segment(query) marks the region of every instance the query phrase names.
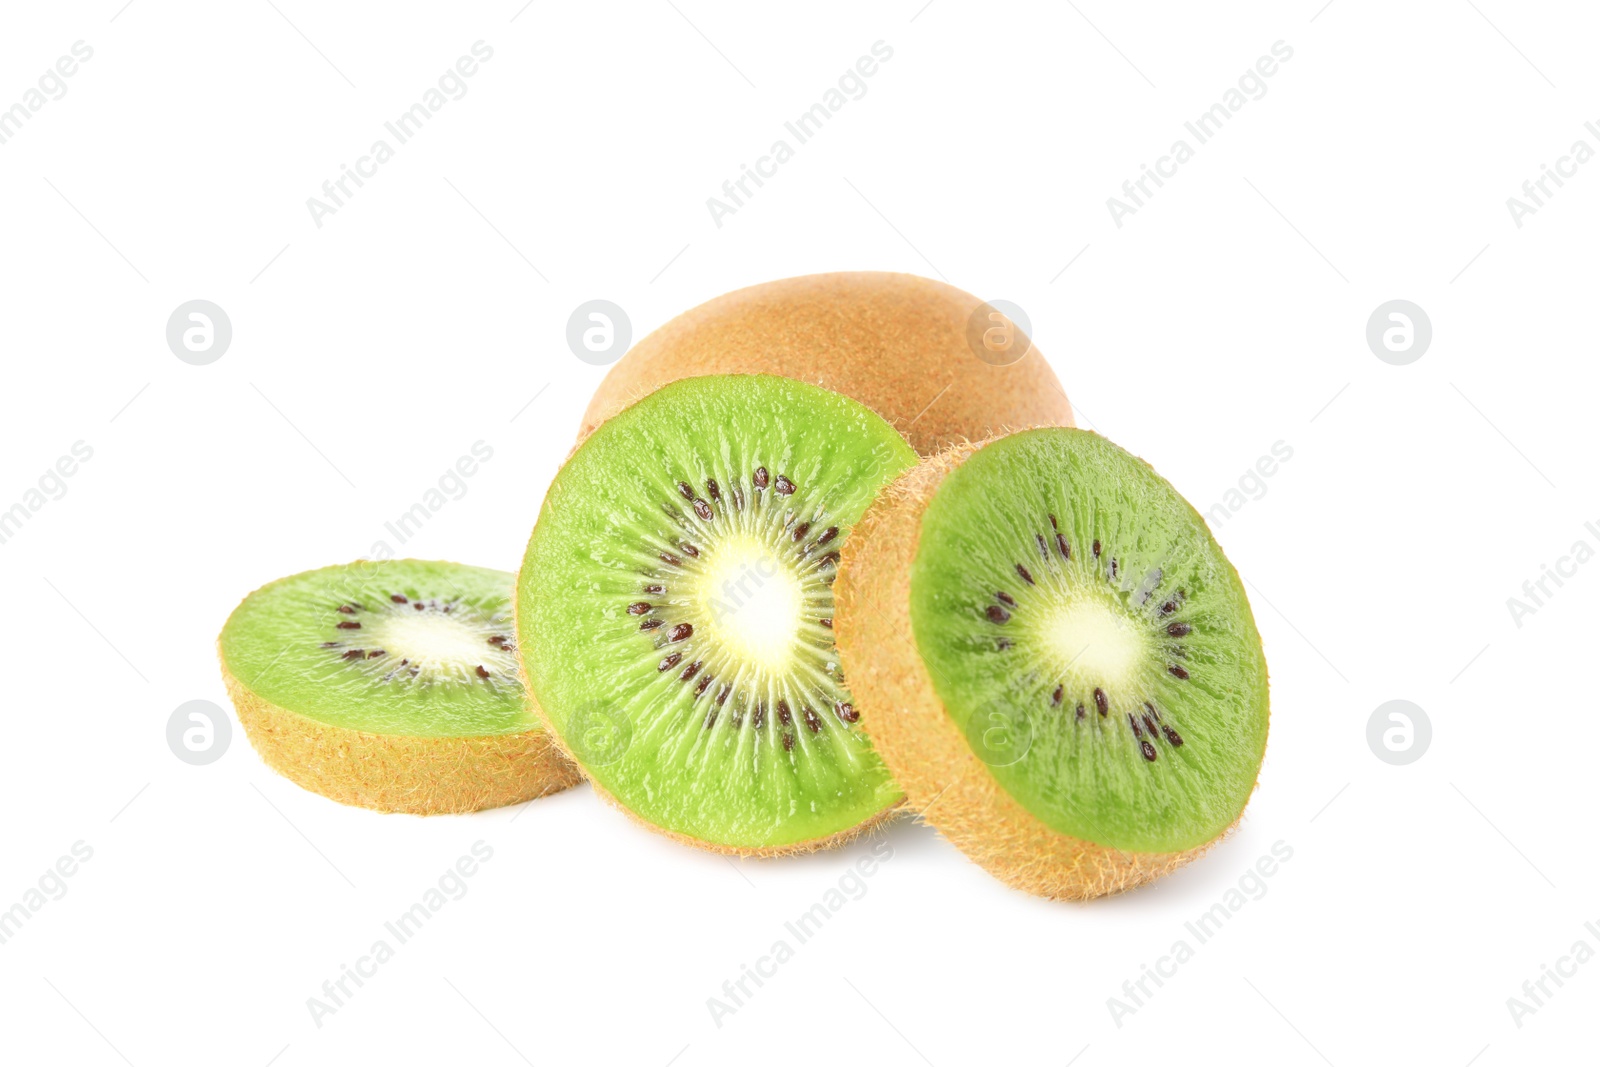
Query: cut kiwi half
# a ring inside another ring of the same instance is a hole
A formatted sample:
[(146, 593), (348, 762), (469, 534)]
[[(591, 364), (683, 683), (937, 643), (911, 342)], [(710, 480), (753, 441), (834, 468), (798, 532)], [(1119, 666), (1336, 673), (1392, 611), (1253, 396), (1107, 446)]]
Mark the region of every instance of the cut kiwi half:
[(1260, 639), (1241, 581), (1195, 510), (1148, 465), (1095, 433), (1072, 429), (1040, 429), (951, 450), (929, 460), (886, 490), (865, 516), (845, 549), (837, 591), (837, 639), (865, 727), (915, 809), (978, 863), (1009, 884), (1046, 897), (1084, 899), (1131, 888), (1177, 868), (1203, 851), (1236, 824), (1257, 781), (1268, 730), (1268, 681)]
[[(725, 294), (683, 313), (645, 337), (611, 368), (591, 399), (581, 430), (585, 435), (611, 415), (670, 381), (700, 375), (755, 373), (781, 375), (828, 388), (859, 401), (887, 419), (923, 455), (958, 442), (1036, 426), (1073, 426), (1072, 408), (1052, 368), (1019, 327), (976, 296), (940, 281), (908, 274), (885, 272), (834, 272), (771, 281)], [(998, 326), (1004, 326), (1010, 343), (1000, 359), (979, 340)]]
[(917, 462), (915, 453), (887, 422), (850, 398), (790, 379), (761, 375), (693, 377), (668, 385), (606, 421), (577, 448), (550, 486), (519, 573), (516, 602), (517, 644), (530, 694), (552, 732), (602, 795), (648, 826), (707, 849), (746, 856), (804, 851), (840, 842), (890, 812), (903, 797), (862, 731), (834, 649), (832, 582), (851, 529), (881, 487)]
[(472, 811), (524, 801), (570, 786), (580, 780), (576, 769), (561, 756), (526, 703), (518, 669), (511, 617), (512, 574), (446, 562), (364, 561), (306, 572), (270, 583), (247, 596), (229, 617), (218, 640), (224, 680), (251, 743), (270, 767), (304, 787), (341, 802), (382, 811), (424, 814)]

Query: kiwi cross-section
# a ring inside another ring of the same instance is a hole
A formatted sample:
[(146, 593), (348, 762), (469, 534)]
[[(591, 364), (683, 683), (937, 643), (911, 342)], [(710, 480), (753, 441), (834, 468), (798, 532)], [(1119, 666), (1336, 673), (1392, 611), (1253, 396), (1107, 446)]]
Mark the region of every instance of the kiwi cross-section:
[(229, 618), (218, 641), (224, 679), (247, 735), (268, 766), (306, 788), (342, 802), (384, 811), (424, 814), (471, 811), (523, 801), (576, 784), (580, 777), (554, 746), (526, 702), (518, 670), (511, 615), (512, 574), (445, 562), (363, 561), (306, 572), (273, 582), (246, 597)]
[(763, 375), (695, 377), (670, 384), (606, 421), (570, 457), (548, 492), (518, 578), (516, 643), (531, 696), (553, 733), (602, 794), (643, 823), (691, 844), (734, 854), (774, 854), (834, 844), (895, 808), (902, 796), (862, 731), (834, 649), (832, 585), (850, 530), (880, 488), (917, 461), (913, 451), (888, 423), (854, 400), (795, 380)]
[(1268, 728), (1267, 670), (1258, 633), (1240, 580), (1195, 510), (1148, 465), (1096, 434), (1076, 429), (1039, 429), (942, 453), (892, 485), (865, 516), (844, 552), (838, 595), (837, 639), (866, 730), (916, 809), (972, 858), (1013, 886), (1051, 897), (1082, 899), (1134, 887), (1188, 862), (1238, 820), (1258, 779)]

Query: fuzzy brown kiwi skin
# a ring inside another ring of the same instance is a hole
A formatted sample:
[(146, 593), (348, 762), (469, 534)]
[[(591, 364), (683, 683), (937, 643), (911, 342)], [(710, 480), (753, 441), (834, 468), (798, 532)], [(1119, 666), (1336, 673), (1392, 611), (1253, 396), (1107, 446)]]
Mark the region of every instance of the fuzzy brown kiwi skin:
[(1071, 406), (1054, 372), (1037, 348), (1009, 366), (992, 366), (977, 357), (966, 342), (967, 321), (982, 301), (952, 286), (913, 275), (882, 272), (848, 272), (804, 276), (766, 283), (725, 294), (678, 316), (640, 341), (605, 375), (584, 416), (580, 441), (604, 420), (663, 385), (680, 378), (729, 373), (767, 373), (797, 379), (847, 395), (883, 416), (925, 457), (952, 443), (1027, 427), (1074, 425)]
[(276, 705), (257, 694), (230, 670), (218, 641), (218, 652), (224, 683), (251, 745), (270, 768), (306, 789), (345, 804), (383, 812), (425, 815), (466, 813), (528, 801), (569, 788), (582, 778), (542, 729), (511, 734), (463, 737), (418, 737), (378, 734), (325, 724)]
[(1068, 836), (1050, 828), (1004, 791), (977, 757), (935, 693), (931, 677), (916, 648), (910, 613), (910, 572), (919, 547), (922, 517), (943, 479), (989, 441), (961, 443), (925, 461), (882, 491), (846, 540), (835, 585), (835, 637), (862, 726), (914, 809), (971, 859), (1007, 885), (1035, 895), (1062, 900), (1087, 900), (1136, 888), (1173, 871), (1195, 859), (1232, 832), (1238, 821), (1205, 845), (1168, 854), (1127, 852)]

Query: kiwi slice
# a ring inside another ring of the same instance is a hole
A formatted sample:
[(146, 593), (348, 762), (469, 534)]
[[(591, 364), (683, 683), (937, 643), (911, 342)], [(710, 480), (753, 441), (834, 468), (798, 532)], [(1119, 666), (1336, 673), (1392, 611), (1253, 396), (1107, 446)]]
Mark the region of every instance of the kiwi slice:
[(846, 547), (838, 590), (838, 643), (866, 728), (914, 807), (974, 860), (1013, 886), (1051, 897), (1083, 899), (1135, 887), (1188, 862), (1238, 820), (1257, 780), (1268, 729), (1267, 671), (1258, 633), (1240, 580), (1195, 510), (1148, 465), (1094, 433), (1071, 429), (1042, 429), (957, 448), (928, 461), (884, 492)]
[(816, 384), (858, 400), (888, 420), (921, 455), (930, 454), (951, 444), (1033, 426), (1073, 426), (1072, 408), (1053, 370), (1027, 337), (1017, 330), (1015, 362), (997, 363), (977, 340), (999, 314), (973, 295), (945, 283), (908, 274), (883, 272), (836, 272), (778, 280), (727, 293), (682, 314), (642, 339), (610, 370), (593, 397), (584, 418), (584, 434), (621, 409), (667, 382), (698, 375), (757, 373), (780, 375)]
[(444, 562), (364, 561), (306, 572), (270, 583), (247, 596), (227, 620), (218, 642), (224, 680), (251, 743), (270, 767), (306, 788), (344, 803), (385, 811), (423, 814), (471, 811), (523, 801), (576, 784), (579, 775), (552, 744), (525, 701), (513, 641), (510, 598), (515, 578), (504, 572)]
[(916, 462), (915, 454), (889, 424), (854, 400), (795, 380), (761, 375), (692, 377), (666, 386), (602, 424), (571, 456), (548, 491), (518, 578), (517, 643), (530, 693), (553, 733), (602, 794), (642, 822), (688, 843), (733, 854), (773, 854), (834, 844), (896, 807), (902, 796), (862, 732), (834, 650), (832, 581), (849, 532), (881, 486)]

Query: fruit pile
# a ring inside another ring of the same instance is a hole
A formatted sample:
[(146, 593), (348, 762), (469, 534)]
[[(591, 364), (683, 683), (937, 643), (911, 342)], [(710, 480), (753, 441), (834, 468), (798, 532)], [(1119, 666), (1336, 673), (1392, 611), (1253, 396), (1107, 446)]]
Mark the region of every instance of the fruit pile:
[(976, 357), (967, 336), (980, 300), (945, 285), (900, 274), (836, 274), (794, 279), (735, 292), (682, 315), (642, 341), (608, 373), (588, 411), (579, 444), (550, 487), (517, 575), (434, 561), (359, 561), (285, 578), (250, 594), (226, 622), (219, 643), (225, 681), (251, 742), (268, 765), (305, 787), (350, 805), (410, 813), (466, 812), (530, 800), (587, 779), (600, 795), (646, 826), (697, 847), (737, 855), (778, 855), (835, 846), (903, 812), (922, 818), (1006, 884), (1051, 898), (1084, 899), (1133, 888), (1185, 864), (1236, 825), (1258, 778), (1268, 727), (1267, 668), (1244, 588), (1197, 512), (1149, 466), (1096, 434), (1073, 428), (1070, 404), (1038, 351), (1005, 365)]

